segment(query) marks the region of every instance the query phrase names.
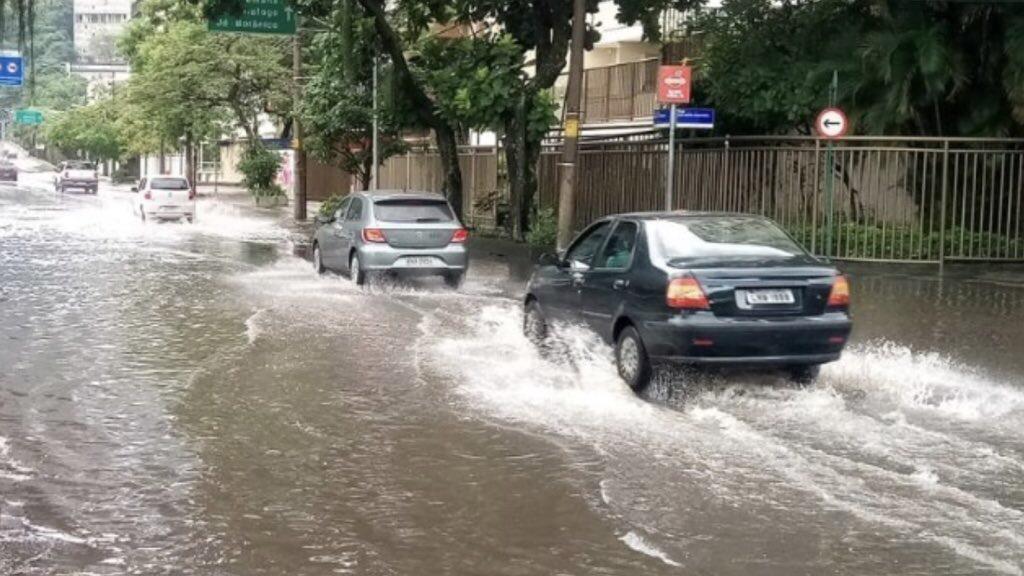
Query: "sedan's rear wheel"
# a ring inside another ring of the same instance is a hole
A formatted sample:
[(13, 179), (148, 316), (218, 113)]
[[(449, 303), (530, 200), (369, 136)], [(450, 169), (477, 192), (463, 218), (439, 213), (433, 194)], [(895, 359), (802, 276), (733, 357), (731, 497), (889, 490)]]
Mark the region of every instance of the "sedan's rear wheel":
[(626, 326), (620, 333), (616, 342), (615, 352), (617, 369), (620, 376), (634, 391), (639, 392), (646, 388), (650, 381), (652, 373), (652, 368), (644, 346), (637, 330), (632, 326)]
[(352, 281), (358, 286), (364, 285), (366, 281), (366, 272), (362, 269), (360, 260), (357, 252), (354, 251), (350, 259), (349, 268), (349, 274)]
[(313, 251), (313, 267), (317, 274), (322, 274), (326, 271), (322, 261), (322, 257), (320, 248), (318, 244), (315, 244)]
[(801, 385), (808, 385), (813, 384), (820, 374), (821, 365), (801, 365), (791, 367), (787, 370), (790, 380), (795, 383)]

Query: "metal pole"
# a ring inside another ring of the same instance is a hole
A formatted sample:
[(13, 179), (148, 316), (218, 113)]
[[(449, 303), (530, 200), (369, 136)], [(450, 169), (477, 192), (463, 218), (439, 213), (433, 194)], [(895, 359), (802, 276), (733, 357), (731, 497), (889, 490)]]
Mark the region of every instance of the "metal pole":
[(939, 271), (941, 276), (944, 272), (945, 256), (946, 209), (948, 186), (949, 148), (949, 140), (945, 140), (943, 148), (943, 168), (941, 193), (939, 243)]
[(577, 179), (578, 140), (583, 71), (585, 0), (574, 0), (573, 5), (572, 30), (568, 82), (564, 107), (564, 127), (559, 194), (559, 205), (557, 239), (557, 247), (559, 251), (566, 249), (571, 239), (573, 225), (575, 214), (575, 196)]
[(666, 176), (666, 190), (665, 195), (666, 207), (666, 211), (673, 211), (673, 206), (675, 151), (676, 114), (677, 104), (671, 103), (669, 111), (670, 116), (669, 129), (669, 143)]
[(306, 218), (306, 161), (303, 146), (303, 134), (299, 114), (299, 109), (301, 102), (302, 57), (301, 52), (301, 20), (297, 15), (296, 26), (296, 32), (293, 38), (293, 141), (295, 171), (294, 176), (294, 201), (293, 215), (295, 220), (303, 222)]
[[(826, 245), (825, 256), (831, 257), (833, 248), (832, 242), (833, 230), (833, 199), (835, 170), (834, 163), (834, 144), (832, 139), (829, 139), (827, 146), (825, 168), (827, 170), (825, 182), (826, 206), (827, 211), (826, 218)], [(834, 70), (831, 84), (829, 90), (829, 106), (835, 106), (836, 102), (838, 86), (838, 72)]]
[(372, 122), (372, 167), (371, 174), (372, 188), (379, 189), (379, 131), (378, 90), (378, 56), (375, 52), (373, 63), (372, 86), (372, 105), (373, 109)]

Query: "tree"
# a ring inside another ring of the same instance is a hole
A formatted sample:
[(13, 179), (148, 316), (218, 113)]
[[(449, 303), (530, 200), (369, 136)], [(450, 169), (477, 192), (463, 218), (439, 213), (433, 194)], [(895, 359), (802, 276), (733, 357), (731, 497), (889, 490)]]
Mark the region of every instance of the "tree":
[[(329, 27), (316, 35), (312, 43), (313, 58), (317, 63), (314, 73), (305, 87), (301, 110), (306, 149), (321, 161), (339, 166), (343, 170), (357, 177), (363, 189), (368, 189), (372, 175), (373, 137), (372, 68), (374, 64), (372, 23), (357, 11), (352, 0), (346, 0), (334, 14)], [(399, 133), (401, 119), (410, 117), (408, 112), (395, 108), (402, 102), (393, 96), (391, 76), (385, 69), (380, 75), (378, 105), (380, 161), (406, 150)]]
[(132, 116), (124, 118), (121, 124), (135, 127), (127, 148), (137, 151), (155, 151), (163, 143), (182, 143), (186, 151), (186, 173), (194, 179), (196, 145), (201, 141), (218, 137), (234, 128), (244, 131), (250, 143), (258, 139), (258, 121), (261, 113), (270, 112), (286, 117), (290, 115), (290, 72), (285, 65), (287, 51), (282, 43), (275, 39), (208, 32), (197, 8), (167, 0), (150, 0), (142, 6), (142, 16), (134, 22), (121, 42), (121, 49), (128, 57), (134, 72), (127, 89), (129, 103), (124, 110)]
[(125, 150), (122, 137), (117, 125), (120, 102), (114, 99), (106, 99), (95, 103), (59, 113), (45, 125), (44, 134), (47, 141), (62, 150), (66, 156), (76, 156), (81, 153), (94, 160), (115, 160), (121, 158)]

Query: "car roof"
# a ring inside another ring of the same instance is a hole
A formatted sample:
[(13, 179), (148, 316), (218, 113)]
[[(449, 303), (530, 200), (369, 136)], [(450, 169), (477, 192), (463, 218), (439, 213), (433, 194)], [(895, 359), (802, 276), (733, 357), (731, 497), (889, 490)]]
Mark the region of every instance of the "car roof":
[(679, 210), (675, 211), (662, 211), (634, 212), (609, 215), (605, 219), (626, 218), (641, 220), (673, 220), (712, 217), (743, 217), (755, 219), (767, 219), (762, 215), (738, 212), (714, 211), (700, 211)]
[(359, 194), (375, 202), (380, 200), (399, 199), (447, 200), (444, 196), (438, 193), (423, 191), (415, 191), (399, 190), (373, 190), (360, 192)]

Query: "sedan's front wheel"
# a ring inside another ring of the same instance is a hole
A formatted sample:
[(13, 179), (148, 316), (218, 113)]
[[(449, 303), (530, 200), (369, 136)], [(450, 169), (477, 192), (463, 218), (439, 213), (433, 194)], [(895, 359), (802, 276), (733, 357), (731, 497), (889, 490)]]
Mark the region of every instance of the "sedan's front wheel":
[(634, 391), (639, 392), (646, 388), (650, 381), (652, 374), (652, 368), (644, 346), (637, 330), (632, 326), (627, 326), (620, 333), (616, 342), (615, 352), (617, 369), (620, 376)]

